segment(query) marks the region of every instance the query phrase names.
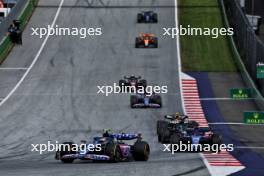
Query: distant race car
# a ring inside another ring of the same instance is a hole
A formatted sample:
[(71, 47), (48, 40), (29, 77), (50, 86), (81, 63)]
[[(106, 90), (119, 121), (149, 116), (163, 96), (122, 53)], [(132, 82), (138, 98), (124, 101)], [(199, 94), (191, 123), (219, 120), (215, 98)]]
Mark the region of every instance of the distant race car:
[(177, 128), (179, 125), (183, 125), (189, 127), (187, 128), (192, 128), (199, 127), (199, 123), (195, 121), (189, 119), (187, 115), (182, 115), (178, 112), (172, 115), (166, 115), (164, 116), (165, 120), (158, 120), (157, 123), (157, 135), (159, 136), (159, 140), (160, 142), (160, 137), (163, 130), (168, 129), (171, 131), (179, 129)]
[[(65, 150), (62, 148), (58, 151), (56, 153), (55, 159), (60, 160), (64, 163), (72, 163), (76, 159), (84, 160), (101, 161), (119, 162), (122, 161), (147, 161), (149, 157), (150, 149), (149, 145), (146, 141), (142, 141), (141, 134), (136, 134), (122, 133), (112, 134), (107, 132), (102, 135), (104, 136), (98, 137), (94, 137), (93, 144), (101, 144), (101, 151), (95, 151), (91, 152), (90, 150), (84, 151), (81, 150), (77, 152), (70, 148), (70, 149)], [(137, 139), (133, 145), (126, 144), (124, 141), (127, 140), (134, 140)], [(74, 142), (66, 142), (62, 144), (70, 144), (70, 146), (73, 146)], [(86, 144), (87, 146), (90, 144)]]
[(141, 33), (139, 37), (136, 38), (135, 43), (135, 47), (138, 48), (158, 48), (158, 38), (154, 36), (156, 35), (152, 34), (147, 34)]
[(220, 135), (213, 133), (209, 127), (202, 127), (188, 128), (188, 126), (178, 125), (178, 129), (176, 130), (171, 131), (167, 128), (164, 129), (161, 134), (161, 138), (160, 142), (165, 143), (176, 144), (180, 144), (180, 140), (182, 143), (197, 144), (207, 144), (212, 145), (214, 144), (221, 145), (222, 141), (222, 139)]
[(158, 17), (157, 13), (155, 13), (152, 11), (144, 11), (142, 12), (137, 15), (137, 22), (140, 23), (157, 23), (158, 21)]
[(160, 95), (156, 94), (149, 94), (143, 93), (145, 94), (140, 94), (132, 95), (131, 94), (130, 101), (131, 108), (161, 108), (162, 106), (162, 100)]
[(141, 86), (143, 88), (145, 88), (147, 85), (147, 81), (145, 79), (141, 79), (141, 76), (136, 76), (133, 75), (129, 76), (124, 76), (124, 79), (121, 79), (119, 82), (119, 86), (122, 87), (126, 86), (126, 87), (130, 86), (134, 86), (135, 88), (139, 88)]

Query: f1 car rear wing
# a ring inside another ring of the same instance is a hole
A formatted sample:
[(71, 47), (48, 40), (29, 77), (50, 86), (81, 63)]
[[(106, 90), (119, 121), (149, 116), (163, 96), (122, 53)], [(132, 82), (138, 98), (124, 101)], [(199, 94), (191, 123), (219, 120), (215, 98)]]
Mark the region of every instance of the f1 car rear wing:
[(131, 79), (132, 78), (137, 79), (141, 79), (141, 76), (124, 76), (124, 79)]
[(136, 134), (122, 133), (118, 133), (114, 134), (110, 134), (110, 137), (114, 138), (118, 140), (128, 140), (141, 139), (141, 134), (139, 133), (140, 134)]
[[(173, 115), (165, 115), (164, 118), (171, 120), (173, 120), (178, 119)], [(180, 118), (180, 119), (184, 120), (183, 119), (189, 118), (187, 116), (183, 115), (181, 115)]]
[(210, 127), (200, 127), (196, 128), (188, 128), (186, 129), (187, 131), (192, 133), (193, 132), (203, 133), (210, 132), (212, 131)]
[(212, 131), (210, 127), (200, 127), (198, 128), (200, 132), (208, 132)]

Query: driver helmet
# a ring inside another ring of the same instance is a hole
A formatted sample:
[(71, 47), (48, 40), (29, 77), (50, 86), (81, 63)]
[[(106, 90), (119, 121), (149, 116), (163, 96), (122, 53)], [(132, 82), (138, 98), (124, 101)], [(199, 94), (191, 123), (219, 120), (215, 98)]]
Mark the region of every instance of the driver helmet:
[(180, 113), (178, 112), (175, 113), (175, 118), (179, 118), (180, 117)]
[(104, 129), (103, 132), (103, 137), (109, 137), (111, 133), (111, 129)]

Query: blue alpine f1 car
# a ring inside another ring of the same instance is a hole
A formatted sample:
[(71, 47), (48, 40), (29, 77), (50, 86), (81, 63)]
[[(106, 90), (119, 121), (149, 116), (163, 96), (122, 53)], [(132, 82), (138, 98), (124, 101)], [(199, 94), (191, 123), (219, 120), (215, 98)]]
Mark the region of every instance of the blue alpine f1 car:
[[(94, 137), (93, 142), (94, 143), (88, 144), (83, 141), (83, 145), (78, 146), (72, 142), (64, 142), (60, 149), (56, 152), (55, 159), (60, 160), (64, 163), (72, 163), (76, 159), (84, 160), (99, 161), (108, 161), (112, 162), (129, 161), (133, 160), (136, 161), (147, 161), (149, 157), (150, 149), (149, 144), (142, 140), (141, 134), (118, 133), (116, 134), (107, 131), (103, 133), (103, 135), (98, 137)], [(128, 140), (136, 140), (132, 146), (124, 142), (124, 141)], [(91, 146), (96, 147), (91, 151)], [(68, 146), (69, 147), (65, 147), (65, 145)]]
[(161, 108), (162, 106), (162, 100), (160, 95), (156, 94), (144, 94), (146, 93), (142, 94), (131, 95), (130, 100), (130, 104), (131, 108)]
[(137, 15), (137, 19), (138, 23), (157, 23), (158, 21), (158, 17), (157, 13), (155, 13), (152, 11), (144, 11), (142, 12)]

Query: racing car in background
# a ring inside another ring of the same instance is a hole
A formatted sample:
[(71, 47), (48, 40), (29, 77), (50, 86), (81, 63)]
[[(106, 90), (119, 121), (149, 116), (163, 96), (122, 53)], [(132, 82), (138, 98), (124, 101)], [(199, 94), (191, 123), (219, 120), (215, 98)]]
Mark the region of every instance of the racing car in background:
[(124, 79), (119, 80), (119, 86), (122, 87), (127, 87), (131, 86), (136, 88), (137, 90), (140, 87), (145, 88), (147, 85), (147, 81), (145, 79), (141, 79), (141, 76), (138, 76), (133, 75), (129, 76), (124, 76)]
[(139, 94), (139, 93), (135, 95), (131, 95), (130, 100), (131, 109), (132, 108), (161, 108), (162, 106), (162, 100), (160, 95), (152, 93), (153, 94), (146, 94), (148, 93)]
[(140, 23), (157, 23), (158, 21), (158, 17), (157, 13), (155, 13), (152, 11), (144, 11), (142, 12), (137, 15), (137, 22)]
[(195, 121), (189, 119), (187, 115), (181, 115), (178, 111), (177, 113), (170, 115), (166, 115), (164, 116), (165, 120), (158, 120), (157, 123), (157, 135), (159, 136), (159, 140), (160, 142), (160, 138), (162, 131), (163, 131), (167, 129), (172, 130), (176, 130), (178, 129), (177, 126), (182, 125), (184, 125), (188, 127), (188, 128), (192, 128), (199, 127), (199, 123)]
[[(72, 163), (76, 159), (84, 160), (99, 161), (107, 161), (111, 162), (130, 161), (132, 160), (137, 161), (147, 161), (149, 157), (150, 152), (150, 148), (148, 143), (142, 140), (141, 134), (119, 133), (112, 133), (106, 132), (101, 136), (93, 138), (93, 143), (91, 143), (95, 145), (100, 143), (101, 149), (100, 151), (90, 151), (87, 146), (87, 150), (83, 150), (79, 149), (79, 151), (73, 151), (73, 142), (64, 142), (63, 144), (69, 145), (71, 147), (65, 148), (62, 147), (56, 152), (55, 159), (60, 160), (64, 163)], [(124, 142), (128, 140), (136, 140), (132, 146)], [(85, 145), (88, 146), (90, 144)]]
[(214, 144), (221, 145), (222, 141), (222, 137), (220, 135), (213, 133), (209, 127), (200, 127), (188, 128), (188, 126), (180, 125), (174, 127), (177, 127), (177, 129), (172, 129), (166, 128), (163, 130), (162, 131), (160, 135), (161, 135), (160, 142), (165, 143), (176, 144), (180, 144), (180, 142), (187, 144), (207, 144), (212, 145)]
[(154, 36), (156, 35), (152, 34), (141, 33), (138, 38), (137, 36), (135, 42), (135, 47), (138, 48), (158, 48), (158, 38)]

